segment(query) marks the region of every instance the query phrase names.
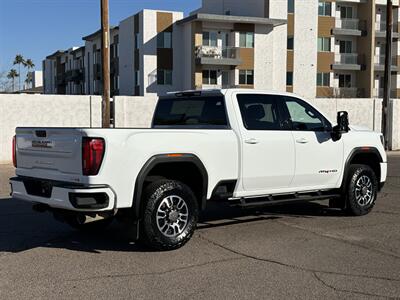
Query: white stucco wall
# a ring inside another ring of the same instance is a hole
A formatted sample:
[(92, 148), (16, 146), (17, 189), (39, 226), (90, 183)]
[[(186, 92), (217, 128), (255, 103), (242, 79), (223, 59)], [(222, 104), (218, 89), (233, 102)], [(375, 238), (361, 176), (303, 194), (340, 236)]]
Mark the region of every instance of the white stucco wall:
[(153, 114), (157, 101), (157, 97), (153, 95), (149, 95), (145, 97), (122, 96), (118, 96), (114, 97), (115, 113), (115, 128), (150, 128)]
[[(11, 143), (16, 127), (23, 126), (60, 127), (101, 127), (101, 97), (97, 96), (37, 95), (20, 95), (2, 94), (0, 98), (0, 163), (11, 162)], [(326, 114), (331, 121), (335, 123), (337, 111), (345, 110), (349, 112), (350, 123), (354, 125), (360, 125), (376, 131), (380, 131), (381, 123), (381, 99), (340, 99), (330, 98), (324, 99), (318, 98), (310, 102)], [(118, 96), (114, 98), (115, 108), (115, 124), (117, 128), (146, 128), (150, 127), (157, 100), (156, 96), (139, 97), (125, 96)], [(391, 100), (391, 105), (393, 113), (390, 117), (391, 128), (391, 138), (389, 142), (393, 150), (400, 150), (400, 122), (400, 99)]]
[(11, 141), (17, 127), (43, 126), (50, 127), (97, 127), (101, 126), (101, 97), (95, 96), (77, 96), (55, 95), (20, 95), (2, 94), (0, 98), (0, 162), (10, 161), (11, 157)]
[(134, 85), (135, 81), (134, 76), (134, 51), (135, 41), (134, 16), (129, 17), (120, 22), (119, 27), (119, 49), (120, 54), (119, 59), (120, 93), (122, 95), (134, 95)]
[[(308, 98), (314, 98), (316, 95), (316, 83), (317, 61), (317, 46), (318, 22), (318, 1), (312, 0), (305, 0), (303, 1), (295, 1), (294, 36), (294, 67), (293, 90), (295, 93)], [(307, 77), (303, 75), (307, 73)]]
[(231, 15), (242, 16), (265, 17), (265, 4), (266, 0), (246, 0), (244, 5), (244, 1), (232, 0), (202, 0), (202, 6), (197, 12), (203, 13), (218, 14), (225, 15), (229, 11)]

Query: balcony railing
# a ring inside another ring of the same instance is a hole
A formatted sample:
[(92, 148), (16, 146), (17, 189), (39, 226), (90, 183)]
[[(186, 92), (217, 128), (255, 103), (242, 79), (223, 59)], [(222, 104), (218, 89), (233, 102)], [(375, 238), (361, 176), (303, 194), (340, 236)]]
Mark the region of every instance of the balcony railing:
[(230, 47), (222, 48), (224, 47), (204, 46), (198, 46), (196, 49), (196, 57), (198, 58), (202, 58), (207, 57), (205, 58), (224, 59), (222, 58), (238, 59), (239, 57), (239, 48), (234, 47)]
[(365, 30), (366, 26), (366, 22), (363, 20), (356, 19), (350, 18), (339, 18), (341, 19), (336, 19), (335, 23), (335, 27), (338, 29), (357, 30)]
[[(375, 30), (378, 32), (382, 32), (386, 33), (386, 24), (388, 23), (384, 22), (376, 22), (375, 25)], [(393, 23), (393, 31), (394, 33), (398, 33), (398, 25), (397, 23)]]
[[(385, 55), (375, 55), (375, 59), (374, 60), (376, 65), (384, 65), (385, 63)], [(391, 60), (392, 67), (393, 66), (397, 66), (397, 56), (393, 56)]]
[(335, 64), (346, 65), (360, 65), (363, 63), (362, 60), (362, 56), (356, 53), (338, 53), (340, 54), (335, 54)]
[(334, 88), (333, 91), (333, 96), (337, 98), (361, 98), (365, 96), (364, 89), (352, 87), (342, 87), (340, 88)]
[[(384, 94), (384, 89), (382, 88), (374, 88), (373, 91), (373, 97), (382, 98), (383, 98)], [(391, 90), (390, 95), (391, 98), (397, 98), (397, 90)]]
[(233, 65), (240, 64), (240, 59), (239, 48), (233, 47), (229, 47), (207, 46), (198, 46), (195, 50), (195, 55), (198, 60), (206, 62), (214, 61), (214, 63), (221, 64), (219, 63), (229, 64)]

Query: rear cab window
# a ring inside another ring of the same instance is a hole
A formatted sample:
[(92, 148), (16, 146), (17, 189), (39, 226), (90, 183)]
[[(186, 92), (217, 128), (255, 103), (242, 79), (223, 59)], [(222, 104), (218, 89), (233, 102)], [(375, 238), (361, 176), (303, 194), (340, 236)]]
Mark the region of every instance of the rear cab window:
[(156, 108), (153, 120), (152, 128), (181, 129), (228, 129), (230, 128), (227, 115), (224, 96), (222, 94), (214, 95), (205, 95), (195, 93), (194, 95), (184, 95), (177, 97), (161, 97)]

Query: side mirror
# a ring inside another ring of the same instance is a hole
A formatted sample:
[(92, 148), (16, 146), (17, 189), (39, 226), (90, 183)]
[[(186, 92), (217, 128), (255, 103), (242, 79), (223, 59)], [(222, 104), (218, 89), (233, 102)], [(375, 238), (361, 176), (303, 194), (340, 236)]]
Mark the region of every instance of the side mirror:
[(340, 140), (342, 136), (342, 134), (348, 133), (350, 129), (349, 127), (349, 123), (348, 112), (344, 111), (340, 111), (337, 115), (337, 125), (333, 127), (333, 129), (332, 136), (335, 141)]
[(337, 126), (340, 133), (348, 133), (350, 129), (349, 128), (349, 123), (348, 112), (344, 111), (340, 111), (337, 115), (337, 121), (338, 125)]

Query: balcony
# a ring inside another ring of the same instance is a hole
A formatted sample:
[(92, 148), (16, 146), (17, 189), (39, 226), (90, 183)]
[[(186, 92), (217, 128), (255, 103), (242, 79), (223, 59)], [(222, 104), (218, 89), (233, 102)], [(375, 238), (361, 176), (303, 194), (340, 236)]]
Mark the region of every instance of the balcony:
[[(375, 71), (384, 71), (385, 67), (385, 55), (376, 55), (374, 59), (375, 69)], [(397, 56), (393, 56), (391, 60), (391, 71), (394, 72), (398, 71), (398, 69)]]
[[(376, 22), (375, 25), (375, 34), (377, 38), (385, 38), (386, 36), (386, 22)], [(398, 23), (393, 23), (393, 31), (392, 35), (394, 39), (395, 37), (396, 39), (400, 37)]]
[(349, 18), (350, 19), (341, 18), (337, 18), (335, 22), (335, 27), (332, 31), (333, 34), (338, 35), (361, 36), (366, 35), (366, 21), (357, 19)]
[(333, 88), (333, 96), (336, 98), (361, 98), (365, 97), (365, 93), (364, 89), (360, 88), (350, 87), (344, 88), (346, 87), (343, 87), (339, 88)]
[(196, 63), (203, 65), (219, 65), (236, 66), (241, 64), (242, 60), (240, 59), (239, 48), (233, 47), (226, 47), (228, 48), (209, 46), (198, 46), (195, 50)]
[(335, 54), (335, 59), (334, 63), (332, 67), (335, 70), (349, 70), (358, 71), (363, 69), (364, 67), (365, 60), (364, 59), (364, 55), (360, 55), (356, 53), (338, 53), (340, 54)]
[[(373, 91), (373, 97), (379, 98), (383, 98), (384, 94), (384, 89), (382, 88), (374, 88)], [(390, 98), (398, 98), (398, 90), (396, 89), (392, 89), (390, 93)]]

